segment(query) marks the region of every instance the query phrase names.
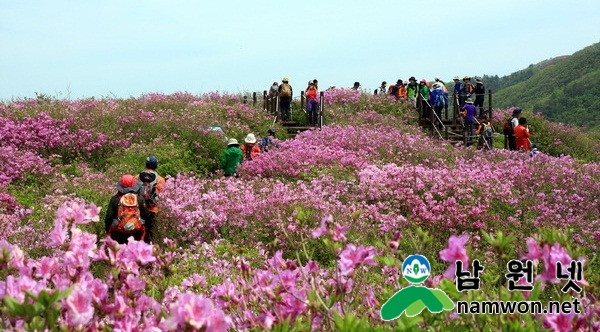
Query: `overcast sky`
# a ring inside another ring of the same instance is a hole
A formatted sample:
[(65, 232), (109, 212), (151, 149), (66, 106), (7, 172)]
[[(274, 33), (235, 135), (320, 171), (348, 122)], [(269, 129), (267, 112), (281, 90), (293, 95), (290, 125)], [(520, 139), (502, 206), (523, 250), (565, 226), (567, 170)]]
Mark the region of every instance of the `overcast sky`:
[(349, 87), (358, 80), (363, 88), (374, 89), (385, 79), (388, 83), (414, 76), (431, 80), (437, 76), (448, 82), (456, 75), (506, 75), (552, 57), (567, 55), (600, 41), (600, 0), (565, 1), (551, 0), (410, 1), (398, 0), (372, 1), (331, 0), (315, 1), (218, 0), (204, 1), (63, 1), (0, 0), (0, 100), (34, 97), (36, 92), (60, 98), (115, 97), (138, 97), (145, 93), (186, 91), (195, 94), (216, 91), (236, 93), (266, 90), (272, 83), (287, 76), (297, 92), (305, 88), (308, 80), (318, 78), (320, 88), (331, 86)]

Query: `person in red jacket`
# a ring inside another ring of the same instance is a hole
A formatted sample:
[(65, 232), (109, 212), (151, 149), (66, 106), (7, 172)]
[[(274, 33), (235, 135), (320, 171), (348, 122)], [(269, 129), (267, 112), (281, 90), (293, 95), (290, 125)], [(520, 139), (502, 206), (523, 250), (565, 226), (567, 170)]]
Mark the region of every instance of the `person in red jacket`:
[(243, 155), (243, 161), (246, 161), (255, 159), (261, 152), (259, 144), (256, 144), (257, 140), (254, 134), (250, 133), (246, 136), (245, 140), (245, 144), (239, 147), (242, 151)]
[(514, 133), (516, 140), (516, 144), (517, 150), (524, 150), (528, 151), (531, 149), (530, 140), (529, 141), (530, 135), (526, 118), (522, 117), (518, 120), (520, 124), (514, 128)]

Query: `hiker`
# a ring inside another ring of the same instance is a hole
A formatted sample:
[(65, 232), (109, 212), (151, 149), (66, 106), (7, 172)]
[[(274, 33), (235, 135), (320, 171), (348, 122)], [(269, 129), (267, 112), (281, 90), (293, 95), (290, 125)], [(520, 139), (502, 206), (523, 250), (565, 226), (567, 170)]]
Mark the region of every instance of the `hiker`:
[(270, 88), (268, 93), (268, 97), (273, 98), (277, 97), (278, 95), (279, 85), (278, 87), (278, 82), (273, 82), (272, 86)]
[(532, 149), (530, 154), (530, 158), (534, 158), (539, 152), (537, 148), (537, 145), (534, 143), (532, 143), (531, 146)]
[(307, 124), (311, 126), (316, 126), (318, 122), (319, 102), (319, 94), (318, 90), (316, 86), (313, 82), (310, 82), (308, 87), (305, 92), (306, 100), (307, 120)]
[(517, 150), (522, 151), (524, 150), (527, 151), (531, 150), (529, 129), (527, 125), (527, 121), (525, 117), (521, 117), (518, 121), (519, 124), (514, 128), (514, 132), (516, 143)]
[(473, 93), (473, 87), (471, 83), (470, 82), (470, 77), (466, 75), (463, 79), (463, 83), (461, 85), (461, 90), (459, 96), (459, 103), (461, 107), (465, 105), (466, 99), (470, 98), (472, 93)]
[(467, 139), (467, 146), (469, 146), (472, 138), (474, 135), (474, 125), (476, 109), (471, 98), (468, 98), (465, 103), (461, 108), (461, 113), (464, 117), (464, 132)]
[(221, 167), (224, 172), (224, 176), (227, 177), (232, 176), (239, 177), (237, 170), (238, 166), (242, 163), (243, 155), (238, 142), (235, 138), (230, 138), (226, 149), (222, 156), (221, 161)]
[(491, 122), (486, 114), (481, 115), (481, 121), (477, 130), (475, 134), (481, 136), (480, 141), (480, 146), (484, 149), (491, 150), (493, 145), (493, 138), (494, 128)]
[(449, 105), (448, 98), (448, 90), (444, 82), (437, 76), (434, 78), (435, 82), (439, 83), (444, 92), (446, 101), (444, 107), (445, 113), (447, 117), (448, 115), (448, 103)]
[(105, 230), (110, 238), (119, 243), (124, 244), (128, 243), (128, 238), (133, 236), (136, 241), (146, 241), (147, 233), (147, 228), (152, 228), (151, 219), (144, 203), (144, 199), (139, 193), (140, 188), (134, 176), (128, 174), (122, 176), (120, 180), (116, 185), (117, 193), (111, 197), (106, 213), (105, 220)]
[(417, 106), (416, 104), (419, 88), (416, 82), (416, 78), (413, 76), (411, 76), (408, 81), (409, 81), (408, 85), (406, 87), (408, 100), (411, 102), (412, 106), (416, 108)]
[(430, 116), (431, 105), (428, 100), (430, 97), (429, 92), (429, 88), (425, 79), (422, 79), (419, 83), (419, 93), (421, 96), (421, 109), (422, 111), (421, 118), (429, 118)]
[(288, 77), (283, 77), (282, 82), (278, 89), (279, 100), (282, 119), (284, 121), (291, 121), (291, 102), (293, 95), (293, 91), (292, 87), (289, 83)]
[[(441, 121), (442, 117), (442, 111), (448, 102), (447, 93), (443, 89), (442, 83), (436, 82), (432, 86), (433, 90), (431, 92), (431, 106), (433, 106), (435, 112), (438, 118), (433, 121), (437, 122)], [(439, 123), (439, 124), (441, 128), (441, 123)]]
[(354, 82), (354, 84), (352, 88), (350, 89), (358, 91), (360, 87), (360, 83), (358, 82)]
[(507, 148), (511, 151), (517, 150), (516, 140), (514, 132), (514, 128), (518, 125), (518, 120), (520, 116), (521, 112), (521, 108), (515, 108), (512, 113), (512, 116), (504, 122), (503, 127), (503, 133), (506, 138), (505, 141), (505, 148)]
[(387, 82), (385, 81), (383, 81), (378, 89), (375, 89), (374, 95), (383, 95), (387, 93)]
[(453, 80), (454, 81), (453, 98), (453, 103), (456, 103), (458, 97), (459, 104), (459, 108), (463, 106), (463, 103), (461, 103), (460, 94), (461, 94), (462, 84), (458, 76), (455, 76)]
[(397, 100), (404, 99), (404, 101), (407, 97), (407, 92), (405, 87), (401, 79), (400, 78), (392, 88), (390, 94), (394, 96)]
[(157, 214), (159, 210), (157, 202), (159, 195), (163, 190), (166, 182), (165, 179), (156, 172), (158, 165), (158, 159), (154, 156), (149, 156), (146, 160), (145, 169), (137, 175), (136, 174), (135, 178), (140, 188), (140, 193), (144, 200), (145, 206), (149, 213), (149, 222), (147, 226), (147, 231), (146, 242), (149, 243), (153, 240), (154, 231), (153, 227), (155, 224)]
[(275, 147), (276, 148), (278, 147), (275, 141), (275, 131), (273, 128), (269, 128), (267, 132), (267, 137), (262, 137), (261, 142), (260, 141), (259, 146), (262, 152), (268, 152), (271, 148)]
[(485, 87), (481, 79), (482, 78), (477, 77), (476, 80), (476, 84), (473, 90), (473, 91), (475, 95), (474, 105), (477, 109), (480, 117), (483, 115), (484, 111), (484, 106), (483, 108), (484, 103), (485, 93)]
[(258, 144), (256, 144), (257, 140), (254, 134), (250, 133), (246, 136), (245, 140), (245, 144), (240, 147), (243, 156), (243, 160), (245, 161), (249, 161), (255, 159), (261, 152), (260, 148)]

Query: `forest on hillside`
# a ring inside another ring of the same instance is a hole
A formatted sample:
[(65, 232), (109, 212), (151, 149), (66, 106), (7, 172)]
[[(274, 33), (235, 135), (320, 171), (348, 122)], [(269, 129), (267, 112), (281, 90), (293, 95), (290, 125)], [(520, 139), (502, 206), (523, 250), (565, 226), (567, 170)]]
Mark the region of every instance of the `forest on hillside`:
[(491, 89), (494, 94), (494, 107), (503, 108), (518, 106), (526, 110), (536, 113), (542, 113), (544, 117), (549, 120), (583, 127), (590, 130), (600, 130), (600, 90), (600, 43), (596, 43), (581, 50), (569, 56), (560, 56), (546, 60), (506, 76), (490, 75), (483, 75), (482, 77), (487, 89)]

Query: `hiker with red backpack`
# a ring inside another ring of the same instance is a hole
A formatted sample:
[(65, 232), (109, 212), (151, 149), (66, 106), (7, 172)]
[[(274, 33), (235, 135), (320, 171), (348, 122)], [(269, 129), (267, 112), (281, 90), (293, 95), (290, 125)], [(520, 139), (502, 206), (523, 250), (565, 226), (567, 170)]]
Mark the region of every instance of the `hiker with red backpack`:
[(116, 187), (118, 193), (111, 197), (107, 210), (105, 218), (105, 229), (109, 237), (121, 244), (126, 244), (129, 237), (133, 236), (136, 241), (146, 241), (148, 233), (147, 229), (152, 227), (152, 222), (149, 213), (144, 204), (144, 199), (139, 193), (140, 188), (134, 176), (129, 174), (122, 176)]
[(261, 150), (259, 144), (256, 144), (257, 140), (254, 134), (253, 133), (249, 133), (244, 140), (245, 144), (240, 147), (241, 151), (242, 151), (243, 161), (249, 161), (255, 159), (261, 152)]
[[(149, 225), (155, 225), (156, 216), (159, 210), (157, 202), (159, 194), (164, 188), (166, 180), (156, 172), (158, 165), (158, 159), (154, 156), (149, 156), (146, 160), (145, 169), (135, 177), (140, 188), (140, 193), (144, 200), (145, 205), (149, 213), (150, 219)], [(153, 227), (147, 226), (147, 233), (146, 242), (150, 243), (153, 239), (154, 232)]]

